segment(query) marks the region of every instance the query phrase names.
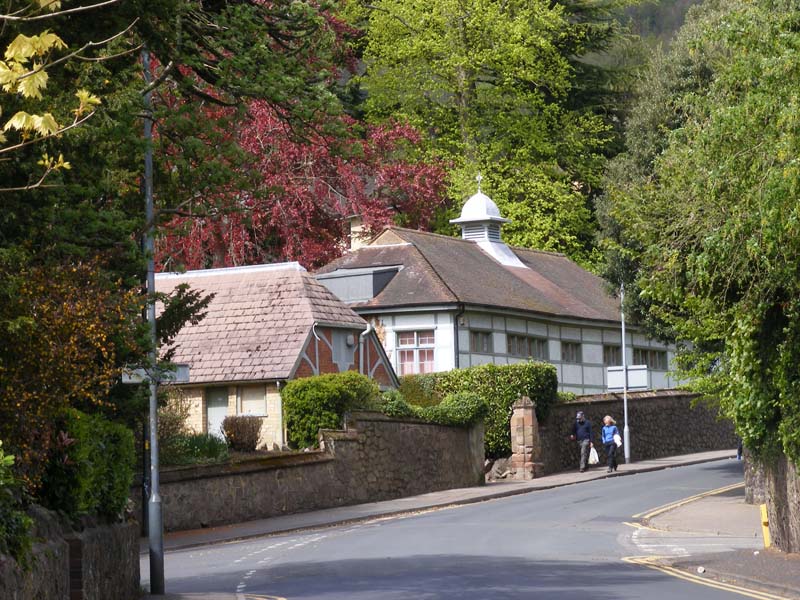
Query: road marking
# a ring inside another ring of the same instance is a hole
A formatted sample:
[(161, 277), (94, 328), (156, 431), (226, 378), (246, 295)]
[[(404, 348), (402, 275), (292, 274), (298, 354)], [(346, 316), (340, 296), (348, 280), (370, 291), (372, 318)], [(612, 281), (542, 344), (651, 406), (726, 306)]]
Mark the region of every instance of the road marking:
[(744, 482), (734, 484), (698, 494), (667, 504), (658, 507), (642, 513), (635, 514), (632, 518), (637, 519), (647, 520), (657, 515), (697, 500), (710, 496), (715, 495), (739, 488), (744, 487)]
[(672, 558), (670, 557), (648, 556), (635, 557), (624, 557), (622, 560), (627, 563), (641, 565), (678, 578), (683, 580), (713, 588), (734, 593), (759, 600), (790, 600), (789, 598), (765, 592), (758, 591), (745, 588), (735, 585), (706, 579), (680, 570), (670, 566), (660, 564), (656, 561), (662, 558)]

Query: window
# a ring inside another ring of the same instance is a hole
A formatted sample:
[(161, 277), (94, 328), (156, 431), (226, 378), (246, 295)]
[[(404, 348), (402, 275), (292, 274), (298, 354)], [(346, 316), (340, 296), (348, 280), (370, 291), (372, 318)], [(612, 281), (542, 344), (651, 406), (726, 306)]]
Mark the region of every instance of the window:
[(664, 350), (656, 350), (640, 348), (634, 348), (633, 353), (633, 362), (637, 365), (646, 365), (649, 369), (663, 371), (668, 371), (668, 365), (667, 352)]
[(245, 415), (254, 415), (261, 416), (266, 415), (266, 390), (264, 385), (258, 386), (249, 386), (240, 388), (240, 414)]
[(470, 351), (476, 353), (481, 353), (488, 354), (493, 352), (492, 333), (485, 331), (470, 331)]
[(581, 344), (574, 342), (567, 342), (561, 341), (561, 356), (562, 362), (569, 363), (582, 363), (581, 348)]
[(529, 357), (539, 360), (547, 360), (548, 354), (547, 339), (508, 334), (507, 339), (507, 353), (512, 356)]
[(621, 347), (618, 345), (603, 345), (603, 362), (604, 366), (621, 366), (622, 362)]
[(430, 373), (434, 371), (434, 355), (435, 335), (433, 330), (423, 330), (419, 331), (410, 331), (398, 332), (397, 336), (399, 375)]

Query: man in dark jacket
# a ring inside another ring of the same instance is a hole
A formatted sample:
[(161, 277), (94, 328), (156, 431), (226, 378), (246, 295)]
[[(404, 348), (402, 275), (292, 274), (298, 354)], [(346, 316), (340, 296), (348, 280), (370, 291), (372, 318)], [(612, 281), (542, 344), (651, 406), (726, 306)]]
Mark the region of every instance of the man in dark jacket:
[(576, 415), (576, 420), (573, 425), (572, 432), (570, 439), (578, 442), (580, 449), (580, 472), (584, 472), (587, 466), (590, 449), (593, 445), (592, 441), (592, 435), (591, 422), (586, 419), (583, 411), (578, 411)]

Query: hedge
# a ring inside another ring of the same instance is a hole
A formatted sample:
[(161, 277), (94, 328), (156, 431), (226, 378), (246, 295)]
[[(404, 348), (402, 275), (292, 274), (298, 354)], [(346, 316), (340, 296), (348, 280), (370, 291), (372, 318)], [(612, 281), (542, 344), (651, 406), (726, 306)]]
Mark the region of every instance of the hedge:
[(375, 381), (354, 371), (347, 372), (321, 375), (293, 380), (282, 389), (282, 396), (288, 441), (294, 448), (316, 447), (318, 443), (318, 429), (338, 429), (342, 427), (344, 413), (353, 410), (379, 410), (380, 389)]
[(226, 417), (223, 421), (221, 428), (224, 438), (228, 446), (233, 450), (243, 452), (255, 452), (257, 448), (263, 423), (262, 417), (243, 415), (232, 415)]
[(127, 502), (134, 471), (134, 441), (132, 432), (123, 425), (109, 421), (99, 415), (91, 415), (69, 408), (60, 419), (56, 429), (58, 433), (54, 442), (54, 451), (44, 476), (41, 500), (46, 507), (62, 512), (72, 518), (87, 514), (95, 514), (114, 519), (119, 516)]
[(546, 419), (552, 405), (557, 402), (557, 372), (553, 365), (546, 363), (525, 362), (511, 365), (486, 365), (418, 376), (404, 376), (401, 380), (401, 392), (405, 390), (411, 396), (406, 398), (411, 404), (436, 405), (449, 395), (470, 392), (482, 397), (488, 406), (486, 420), (485, 447), (487, 457), (495, 458), (509, 455), (511, 451), (510, 438), (510, 418), (514, 402), (521, 396), (525, 395), (535, 402), (537, 417), (540, 421)]
[(15, 460), (14, 455), (5, 455), (0, 439), (0, 555), (10, 555), (20, 564), (27, 565), (32, 542), (31, 533), (32, 519), (25, 513), (25, 501), (22, 484), (14, 475), (12, 471)]
[(391, 390), (383, 394), (379, 410), (388, 416), (398, 418), (415, 418), (431, 423), (455, 426), (468, 426), (485, 419), (488, 412), (488, 406), (485, 400), (473, 392), (464, 392), (448, 395), (440, 403), (425, 406), (410, 405), (399, 391)]

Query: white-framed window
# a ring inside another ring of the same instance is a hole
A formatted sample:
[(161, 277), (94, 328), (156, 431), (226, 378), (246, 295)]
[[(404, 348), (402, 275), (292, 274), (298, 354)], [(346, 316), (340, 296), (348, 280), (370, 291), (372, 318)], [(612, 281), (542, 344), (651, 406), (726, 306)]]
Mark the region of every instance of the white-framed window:
[(239, 388), (239, 415), (266, 416), (267, 412), (266, 405), (266, 385), (257, 385), (255, 386), (243, 386)]
[(571, 342), (561, 341), (561, 358), (563, 363), (573, 363), (578, 364), (582, 362), (581, 344), (578, 342)]
[(492, 333), (488, 331), (480, 331), (470, 330), (470, 351), (476, 353), (491, 354), (493, 351)]
[(507, 334), (507, 353), (512, 356), (529, 357), (538, 360), (548, 360), (548, 344), (546, 339), (542, 338), (518, 335)]
[(619, 345), (607, 344), (603, 346), (603, 362), (604, 366), (622, 366), (622, 361), (621, 346)]
[(426, 373), (431, 373), (434, 369), (435, 347), (435, 330), (418, 330), (397, 332), (397, 345), (399, 374), (404, 375)]
[(633, 348), (633, 361), (635, 365), (646, 365), (650, 370), (668, 371), (668, 361), (667, 352), (664, 350), (658, 350), (642, 348)]

